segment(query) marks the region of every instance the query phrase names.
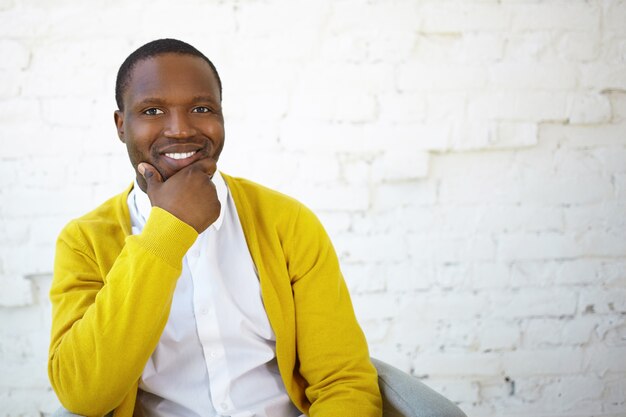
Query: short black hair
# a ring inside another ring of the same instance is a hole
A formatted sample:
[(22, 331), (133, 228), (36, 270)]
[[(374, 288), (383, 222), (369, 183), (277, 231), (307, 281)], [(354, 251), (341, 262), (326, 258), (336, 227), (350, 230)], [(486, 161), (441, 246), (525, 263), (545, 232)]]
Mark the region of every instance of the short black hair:
[(222, 85), (220, 77), (216, 68), (212, 62), (200, 51), (188, 43), (176, 39), (166, 38), (152, 41), (138, 48), (127, 57), (120, 67), (117, 74), (115, 92), (115, 97), (117, 104), (119, 110), (123, 110), (123, 95), (129, 83), (132, 70), (138, 62), (166, 53), (172, 53), (196, 56), (202, 59), (209, 64), (217, 79), (221, 100), (222, 92)]

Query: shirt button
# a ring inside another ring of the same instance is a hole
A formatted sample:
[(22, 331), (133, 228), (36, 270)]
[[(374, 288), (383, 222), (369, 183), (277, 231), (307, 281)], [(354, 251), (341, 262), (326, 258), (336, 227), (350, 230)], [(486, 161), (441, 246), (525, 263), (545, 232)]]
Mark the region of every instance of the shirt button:
[(206, 308), (202, 308), (200, 312), (201, 312), (202, 315), (207, 315), (208, 313), (208, 309)]
[[(215, 358), (217, 355), (218, 354), (214, 351), (212, 351), (211, 353), (210, 351), (210, 356), (211, 358)], [(222, 405), (224, 404), (223, 402)]]
[(228, 408), (226, 403), (221, 403), (220, 406), (222, 411), (228, 410), (226, 409)]

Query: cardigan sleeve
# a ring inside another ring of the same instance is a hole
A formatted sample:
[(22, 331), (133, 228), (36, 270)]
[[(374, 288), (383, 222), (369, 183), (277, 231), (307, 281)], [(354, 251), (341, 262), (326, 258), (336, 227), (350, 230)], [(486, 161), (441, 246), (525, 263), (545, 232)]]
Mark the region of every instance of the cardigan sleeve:
[(340, 269), (337, 257), (329, 238), (315, 215), (305, 207), (301, 207), (293, 225), (291, 237), (286, 245), (289, 271), (292, 281), (296, 317), (297, 351), (299, 363), (299, 372), (308, 383), (305, 393), (311, 405), (308, 411), (311, 417), (380, 417), (383, 412), (376, 371), (370, 360), (365, 337), (356, 319), (348, 291)]
[(88, 416), (103, 415), (117, 407), (136, 385), (146, 363), (157, 344), (167, 320), (174, 290), (182, 269), (182, 258), (198, 236), (194, 229), (166, 211), (158, 208), (153, 208), (142, 234), (126, 237), (120, 252), (110, 267), (103, 266), (102, 254), (115, 250), (114, 238), (105, 234), (90, 221), (72, 221), (61, 233), (57, 241), (53, 281), (50, 293), (52, 308), (52, 330), (48, 366), (50, 381), (62, 404), (72, 412)]

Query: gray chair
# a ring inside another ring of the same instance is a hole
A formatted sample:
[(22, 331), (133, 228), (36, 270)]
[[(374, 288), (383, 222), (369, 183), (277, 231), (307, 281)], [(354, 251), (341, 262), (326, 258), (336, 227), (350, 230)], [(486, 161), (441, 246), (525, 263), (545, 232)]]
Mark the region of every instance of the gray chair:
[[(383, 401), (383, 417), (467, 417), (460, 409), (450, 401), (425, 385), (415, 378), (396, 368), (372, 357), (372, 361), (378, 372), (378, 379)], [(53, 413), (53, 417), (81, 417), (62, 408)]]
[(378, 380), (383, 402), (383, 417), (467, 417), (456, 405), (415, 378), (396, 368), (372, 357), (372, 361), (378, 372)]

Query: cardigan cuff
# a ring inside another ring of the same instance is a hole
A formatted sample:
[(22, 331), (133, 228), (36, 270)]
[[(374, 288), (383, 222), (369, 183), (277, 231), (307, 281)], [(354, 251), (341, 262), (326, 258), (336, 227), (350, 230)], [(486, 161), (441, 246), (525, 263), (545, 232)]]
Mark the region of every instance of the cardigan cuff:
[(194, 228), (167, 211), (159, 207), (152, 207), (150, 214), (143, 229), (142, 233), (138, 236), (141, 242), (142, 246), (174, 267), (180, 267), (180, 262), (186, 253), (198, 237), (198, 233)]

